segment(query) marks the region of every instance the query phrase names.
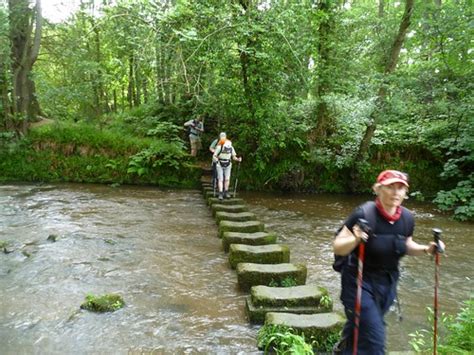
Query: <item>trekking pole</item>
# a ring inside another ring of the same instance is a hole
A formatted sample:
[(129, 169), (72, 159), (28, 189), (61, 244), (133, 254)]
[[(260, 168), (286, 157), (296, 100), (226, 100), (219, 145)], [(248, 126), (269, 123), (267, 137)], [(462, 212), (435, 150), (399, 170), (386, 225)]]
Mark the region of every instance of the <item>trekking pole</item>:
[[(353, 335), (353, 355), (357, 354), (358, 343), (359, 329), (361, 309), (362, 288), (363, 282), (363, 269), (365, 254), (365, 242), (362, 238), (360, 245), (359, 243), (358, 263), (357, 289), (355, 307), (354, 332)], [(370, 230), (369, 223), (367, 220), (360, 218), (357, 223), (358, 225), (365, 233), (369, 234)]]
[(237, 167), (236, 177), (234, 183), (234, 190), (233, 195), (235, 199), (236, 197), (236, 192), (238, 183), (238, 179), (240, 168), (240, 162), (241, 164), (240, 160)]
[(216, 192), (217, 178), (216, 163), (212, 162), (211, 168), (212, 170), (212, 179), (213, 193), (213, 197), (216, 197)]
[(435, 275), (434, 298), (434, 320), (433, 343), (433, 354), (436, 355), (437, 351), (437, 334), (438, 312), (438, 298), (439, 276), (439, 267), (440, 263), (439, 258), (439, 254), (444, 252), (444, 249), (441, 247), (440, 243), (442, 230), (436, 228), (432, 230), (434, 238), (434, 242), (436, 243), (435, 255)]

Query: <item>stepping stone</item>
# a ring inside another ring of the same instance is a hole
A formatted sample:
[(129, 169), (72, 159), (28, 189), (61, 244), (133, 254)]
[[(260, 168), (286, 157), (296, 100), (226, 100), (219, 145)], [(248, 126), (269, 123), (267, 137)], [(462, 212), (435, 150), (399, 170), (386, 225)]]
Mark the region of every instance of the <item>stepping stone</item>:
[(210, 193), (211, 197), (213, 195), (213, 191), (212, 187), (205, 187), (202, 192), (203, 194), (204, 199), (207, 200), (207, 197)]
[(219, 200), (218, 197), (218, 195), (216, 195), (216, 197), (211, 196), (207, 198), (206, 198), (208, 206), (212, 206), (215, 204), (234, 205), (242, 205), (244, 204), (244, 200), (240, 198), (235, 198)]
[(222, 242), (223, 248), (225, 252), (228, 252), (231, 244), (261, 245), (273, 244), (276, 243), (277, 235), (266, 232), (247, 233), (233, 232), (223, 232)]
[(246, 308), (248, 317), (251, 323), (264, 324), (266, 312), (281, 312), (303, 314), (311, 314), (328, 312), (332, 312), (332, 302), (326, 289), (315, 285), (301, 285), (303, 286), (283, 287), (253, 286), (249, 295), (246, 299)]
[(257, 220), (257, 218), (254, 213), (248, 212), (229, 212), (217, 211), (215, 215), (216, 221), (218, 225), (221, 220), (234, 221), (241, 221), (239, 222), (248, 221), (252, 221)]
[(224, 232), (245, 232), (249, 233), (258, 232), (264, 232), (264, 224), (259, 221), (245, 221), (243, 222), (223, 220), (219, 222), (219, 235), (218, 233), (219, 238), (222, 238)]
[(290, 327), (298, 334), (303, 334), (306, 341), (312, 343), (314, 340), (316, 344), (323, 344), (328, 337), (338, 337), (345, 323), (345, 317), (340, 314), (335, 312), (312, 314), (299, 314), (276, 312), (270, 312), (266, 314), (265, 321), (265, 325), (281, 325)]
[(207, 188), (213, 189), (212, 182), (202, 182), (201, 185), (203, 190)]
[(213, 217), (215, 217), (216, 212), (220, 211), (225, 212), (231, 212), (235, 213), (244, 212), (248, 212), (248, 210), (247, 206), (243, 205), (235, 205), (215, 204), (211, 205), (211, 206)]
[(208, 184), (212, 183), (212, 177), (210, 176), (205, 175), (207, 176), (202, 176), (200, 180), (202, 184), (203, 183), (210, 183)]
[(210, 167), (202, 167), (202, 175), (205, 176), (212, 176), (212, 168)]
[(245, 263), (239, 263), (236, 268), (239, 286), (242, 291), (249, 291), (252, 286), (262, 285), (269, 286), (273, 284), (280, 286), (284, 283), (290, 281), (297, 285), (304, 285), (306, 281), (307, 273), (306, 265), (302, 264), (283, 263), (281, 264), (267, 264)]
[(279, 244), (275, 244), (256, 246), (241, 244), (230, 244), (229, 261), (232, 269), (235, 269), (238, 263), (243, 263), (272, 264), (289, 263), (290, 259), (290, 250), (288, 246)]

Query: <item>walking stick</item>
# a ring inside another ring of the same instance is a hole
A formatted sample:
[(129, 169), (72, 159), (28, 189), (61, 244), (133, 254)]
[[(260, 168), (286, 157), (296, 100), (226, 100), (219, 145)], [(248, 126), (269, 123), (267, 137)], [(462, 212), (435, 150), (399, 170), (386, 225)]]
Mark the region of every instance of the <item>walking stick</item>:
[(212, 163), (211, 167), (212, 171), (212, 179), (213, 193), (213, 197), (217, 196), (216, 195), (217, 176), (216, 165), (218, 163), (212, 162)]
[[(353, 355), (357, 354), (358, 343), (359, 329), (361, 309), (362, 288), (363, 282), (363, 269), (365, 254), (365, 241), (363, 239), (359, 245), (358, 260), (357, 292), (356, 294), (355, 311), (354, 327), (353, 340)], [(369, 234), (370, 230), (369, 223), (366, 219), (359, 219), (357, 224), (365, 233)]]
[(438, 298), (439, 276), (439, 267), (440, 263), (439, 258), (439, 254), (444, 252), (444, 251), (440, 244), (441, 235), (442, 231), (436, 228), (432, 230), (434, 238), (434, 242), (436, 243), (435, 256), (435, 275), (434, 298), (434, 321), (433, 344), (433, 354), (436, 355), (437, 351), (437, 334), (438, 312)]
[(236, 176), (234, 183), (234, 190), (233, 194), (234, 198), (236, 197), (236, 193), (238, 181), (238, 179), (240, 168), (240, 164), (241, 162), (239, 161), (237, 169)]

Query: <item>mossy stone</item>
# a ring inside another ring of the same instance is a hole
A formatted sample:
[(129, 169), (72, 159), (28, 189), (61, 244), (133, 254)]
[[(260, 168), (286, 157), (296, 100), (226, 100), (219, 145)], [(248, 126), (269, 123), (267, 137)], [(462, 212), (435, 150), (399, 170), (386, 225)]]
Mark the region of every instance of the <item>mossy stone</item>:
[(213, 206), (214, 204), (233, 205), (242, 205), (244, 204), (244, 200), (240, 198), (234, 198), (219, 200), (218, 198), (218, 194), (217, 191), (215, 197), (213, 194), (210, 196), (206, 198), (208, 206)]
[(267, 264), (245, 263), (239, 263), (236, 268), (239, 287), (244, 291), (249, 291), (252, 286), (263, 285), (268, 286), (275, 282), (279, 284), (290, 278), (290, 279), (294, 280), (295, 285), (303, 285), (306, 283), (307, 271), (306, 265), (302, 264), (283, 263), (279, 264)]
[(125, 303), (123, 299), (120, 295), (114, 294), (106, 294), (101, 296), (87, 295), (85, 302), (81, 304), (80, 308), (95, 312), (109, 312), (117, 310), (123, 307)]
[(231, 212), (217, 211), (215, 215), (215, 218), (218, 225), (221, 220), (236, 221), (241, 221), (239, 222), (248, 221), (253, 221), (257, 220), (257, 218), (255, 214), (250, 212)]
[(220, 204), (215, 204), (211, 205), (212, 213), (213, 217), (215, 217), (215, 216), (218, 211), (236, 213), (243, 212), (247, 212), (248, 208), (244, 205), (227, 205), (219, 203)]
[(290, 259), (290, 250), (288, 246), (279, 244), (256, 246), (241, 244), (231, 244), (229, 252), (229, 262), (232, 269), (236, 268), (237, 264), (244, 262), (250, 263), (269, 264), (289, 263)]
[(309, 314), (298, 314), (279, 312), (267, 312), (265, 319), (265, 325), (280, 325), (290, 327), (294, 330), (296, 334), (304, 334), (305, 339), (310, 342), (313, 341), (318, 344), (323, 344), (327, 338), (336, 337), (341, 332), (345, 322), (345, 317), (336, 312)]
[(328, 312), (324, 307), (314, 306), (304, 306), (297, 305), (281, 307), (271, 306), (257, 306), (252, 303), (251, 296), (246, 296), (246, 308), (247, 316), (250, 322), (254, 324), (263, 324), (265, 321), (266, 314), (270, 312), (280, 312), (287, 313), (304, 314), (308, 314), (323, 313)]
[(250, 221), (240, 222), (228, 221), (224, 220), (219, 223), (219, 238), (222, 238), (224, 232), (241, 232), (241, 233), (245, 232), (249, 233), (260, 232), (264, 232), (264, 224), (259, 221)]
[(261, 245), (275, 244), (277, 240), (277, 236), (274, 234), (266, 232), (245, 233), (235, 232), (224, 232), (222, 235), (222, 243), (224, 251), (228, 252), (231, 244)]
[(302, 306), (321, 307), (326, 312), (332, 311), (332, 303), (321, 305), (321, 299), (330, 299), (327, 289), (316, 285), (304, 285), (289, 287), (271, 287), (260, 285), (251, 287), (250, 295), (253, 305), (267, 307), (283, 307)]

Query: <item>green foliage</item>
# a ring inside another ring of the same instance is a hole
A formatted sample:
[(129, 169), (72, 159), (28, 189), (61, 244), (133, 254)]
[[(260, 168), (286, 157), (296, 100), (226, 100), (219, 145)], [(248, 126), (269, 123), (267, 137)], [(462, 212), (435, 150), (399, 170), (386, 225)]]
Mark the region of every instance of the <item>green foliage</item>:
[[(57, 182), (61, 181), (101, 183), (156, 184), (163, 186), (194, 186), (198, 180), (198, 170), (190, 166), (188, 162), (189, 158), (183, 149), (182, 144), (178, 141), (166, 142), (162, 140), (132, 136), (105, 129), (100, 130), (87, 123), (76, 124), (64, 123), (57, 123), (39, 127), (31, 130), (29, 135), (17, 142), (10, 149), (0, 149), (0, 181), (46, 181)], [(139, 171), (140, 167), (147, 171)]]
[(469, 180), (460, 181), (454, 189), (447, 191), (441, 190), (437, 195), (434, 201), (442, 211), (454, 211), (454, 218), (463, 221), (474, 220), (474, 173), (469, 174)]
[(99, 296), (91, 295), (93, 294), (87, 294), (85, 302), (81, 304), (80, 308), (95, 312), (110, 312), (115, 311), (123, 307), (125, 304), (122, 296), (115, 294), (107, 294)]
[(332, 307), (333, 303), (333, 301), (329, 294), (325, 294), (327, 295), (323, 295), (320, 300), (320, 305), (325, 308), (330, 309)]
[[(437, 343), (438, 345), (438, 353), (447, 355), (454, 354), (471, 354), (474, 350), (474, 300), (472, 298), (464, 302), (464, 305), (456, 317), (443, 314), (439, 318), (439, 329), (438, 333), (445, 336), (439, 336)], [(433, 330), (422, 329), (408, 335), (411, 337), (410, 344), (416, 352), (430, 353), (433, 351)], [(428, 308), (429, 313), (428, 322), (433, 325), (433, 310)]]
[(286, 354), (314, 354), (311, 345), (305, 342), (304, 335), (301, 336), (294, 333), (293, 329), (286, 326), (278, 325), (268, 325), (266, 324), (259, 330), (257, 338), (257, 344), (259, 349), (263, 349), (265, 354), (274, 353), (283, 355)]
[(160, 141), (152, 144), (151, 146), (130, 157), (129, 166), (127, 172), (141, 176), (145, 174), (148, 174), (156, 168), (172, 168), (177, 170), (183, 166), (181, 162), (187, 155), (184, 151), (182, 145), (174, 145)]
[[(388, 76), (383, 70), (404, 10), (403, 3), (392, 3), (381, 12), (374, 2), (358, 1), (347, 7), (341, 2), (225, 2), (213, 0), (165, 2), (119, 0), (97, 4), (82, 2), (79, 11), (62, 24), (45, 23), (40, 55), (33, 72), (43, 114), (59, 121), (82, 121), (92, 123), (91, 128), (79, 127), (76, 133), (48, 132), (63, 151), (88, 149), (85, 178), (89, 182), (88, 171), (105, 177), (112, 174), (125, 177), (116, 183), (161, 179), (173, 184), (179, 174), (175, 169), (186, 159), (177, 152), (187, 142), (182, 123), (198, 114), (205, 114), (204, 147), (221, 131), (226, 131), (244, 160), (240, 181), (242, 188), (257, 189), (344, 193), (369, 191), (376, 173), (385, 168), (396, 168), (409, 172), (416, 198), (430, 200), (440, 191), (435, 201), (442, 210), (450, 211), (460, 220), (472, 220), (473, 124), (472, 120), (473, 56), (470, 40), (473, 36), (472, 18), (473, 10), (470, 1), (423, 2), (416, 4), (395, 71)], [(0, 130), (11, 130), (4, 121), (17, 124), (23, 117), (2, 115), (12, 96), (8, 9), (0, 3), (0, 40), (0, 76)], [(355, 162), (368, 122), (375, 114), (377, 125), (367, 156)], [(31, 174), (41, 178), (70, 179), (61, 172), (34, 172), (18, 161)], [(33, 131), (31, 138), (35, 153), (49, 145)], [(85, 137), (94, 138), (94, 125), (102, 128), (104, 141), (85, 142)], [(18, 142), (0, 138), (2, 152), (18, 148)], [(173, 171), (173, 176), (163, 177), (158, 171), (166, 167)], [(93, 154), (105, 157), (96, 161), (105, 167), (94, 167)], [(383, 107), (378, 99), (382, 87), (384, 94)], [(351, 181), (355, 167), (359, 181)]]
[(272, 279), (269, 284), (270, 287), (292, 287), (297, 285), (296, 281), (293, 277), (289, 276), (280, 281), (275, 281), (277, 280)]

